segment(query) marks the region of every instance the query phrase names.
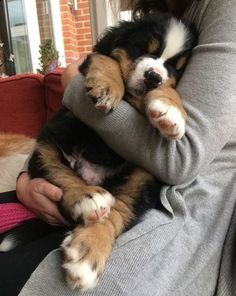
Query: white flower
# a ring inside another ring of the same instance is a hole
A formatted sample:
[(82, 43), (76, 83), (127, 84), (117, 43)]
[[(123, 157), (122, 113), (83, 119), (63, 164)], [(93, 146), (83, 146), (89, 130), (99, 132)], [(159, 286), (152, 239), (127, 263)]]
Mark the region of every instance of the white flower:
[(12, 54), (10, 54), (9, 59), (10, 62), (14, 62), (14, 55)]

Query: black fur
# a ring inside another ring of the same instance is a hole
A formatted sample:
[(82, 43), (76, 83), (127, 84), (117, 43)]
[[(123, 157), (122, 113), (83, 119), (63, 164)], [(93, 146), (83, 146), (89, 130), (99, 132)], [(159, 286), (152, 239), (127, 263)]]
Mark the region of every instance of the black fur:
[[(165, 48), (165, 41), (166, 31), (168, 27), (168, 24), (173, 17), (169, 14), (152, 13), (152, 14), (145, 15), (135, 21), (123, 21), (117, 26), (108, 28), (94, 47), (93, 51), (104, 55), (111, 56), (113, 50), (119, 48), (125, 50), (131, 60), (135, 60), (140, 57), (148, 54), (148, 45), (151, 40), (155, 39), (159, 41), (160, 46), (156, 52), (152, 53), (152, 57), (159, 58), (162, 54)], [(198, 35), (194, 24), (186, 20), (182, 19), (181, 21), (189, 32), (189, 37), (186, 41), (183, 50), (177, 55), (169, 60), (166, 61), (165, 65), (169, 71), (170, 74), (174, 75), (177, 81), (180, 77), (184, 69), (184, 67), (177, 71), (175, 68), (175, 62), (179, 58), (183, 56), (189, 57), (193, 48), (197, 43)], [(80, 72), (86, 74), (84, 72), (87, 68), (89, 64), (89, 56), (80, 67)]]
[[(99, 185), (108, 190), (113, 196), (117, 195), (122, 187), (127, 181), (129, 177), (135, 169), (135, 167), (127, 162), (107, 146), (101, 138), (90, 128), (73, 116), (71, 112), (65, 108), (62, 108), (43, 129), (38, 137), (38, 141), (42, 143), (46, 142), (55, 147), (61, 156), (61, 161), (70, 168), (69, 163), (60, 151), (62, 150), (67, 154), (71, 154), (73, 149), (76, 149), (79, 153), (83, 150), (83, 157), (90, 162), (104, 168), (108, 171), (114, 170), (115, 174), (110, 177), (108, 177)], [(140, 218), (148, 209), (161, 206), (159, 199), (160, 191), (162, 187), (162, 183), (156, 180), (153, 182), (144, 184), (140, 192), (134, 207), (134, 212), (137, 219), (133, 223), (137, 222)], [(43, 177), (47, 179), (47, 172), (43, 170), (43, 166), (40, 162), (40, 158), (36, 149), (29, 162), (29, 166), (28, 170), (31, 178)], [(59, 209), (66, 219), (73, 223), (82, 223), (81, 219), (74, 221), (60, 203)]]

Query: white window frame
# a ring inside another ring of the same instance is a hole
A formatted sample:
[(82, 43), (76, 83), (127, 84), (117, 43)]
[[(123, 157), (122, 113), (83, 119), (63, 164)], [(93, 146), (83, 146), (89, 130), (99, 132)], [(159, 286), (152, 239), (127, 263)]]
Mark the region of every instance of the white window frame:
[(60, 5), (60, 0), (50, 0), (51, 13), (52, 19), (52, 25), (54, 37), (55, 47), (59, 53), (59, 60), (62, 67), (65, 67), (66, 65), (65, 55), (64, 42), (62, 26), (61, 14)]
[[(39, 67), (39, 47), (41, 43), (40, 38), (39, 24), (36, 20), (38, 19), (37, 11), (36, 0), (23, 0), (23, 2), (25, 9), (26, 20), (28, 33), (29, 45), (31, 57), (33, 72), (37, 73), (36, 72)], [(66, 67), (65, 57), (64, 44), (62, 26), (60, 6), (60, 0), (49, 0), (50, 2), (51, 8), (52, 26), (55, 44), (55, 48), (59, 51), (59, 60), (62, 67)]]
[(23, 3), (25, 10), (26, 21), (28, 34), (29, 43), (29, 47), (31, 56), (32, 67), (33, 72), (36, 72), (37, 68), (39, 68), (39, 51), (40, 39), (39, 26), (37, 21), (36, 20), (38, 19), (37, 12), (36, 1), (34, 0), (29, 1), (27, 0), (23, 0)]
[(92, 33), (93, 43), (94, 45), (101, 34), (102, 34), (107, 27), (116, 25), (117, 22), (121, 20), (126, 20), (128, 21), (132, 19), (132, 15), (131, 11), (125, 11), (121, 12), (120, 4), (120, 0), (117, 0), (113, 2), (113, 6), (111, 7), (109, 0), (91, 0), (89, 1), (90, 5), (90, 13), (91, 17)]

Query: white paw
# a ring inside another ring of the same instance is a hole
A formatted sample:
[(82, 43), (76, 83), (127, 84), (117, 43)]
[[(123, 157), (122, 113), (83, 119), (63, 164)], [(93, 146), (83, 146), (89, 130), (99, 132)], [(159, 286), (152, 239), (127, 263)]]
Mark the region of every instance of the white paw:
[(101, 256), (94, 256), (94, 251), (96, 251), (96, 245), (94, 246), (95, 250), (89, 248), (85, 241), (90, 238), (82, 234), (80, 237), (80, 234), (75, 232), (68, 235), (63, 242), (61, 246), (63, 248), (65, 259), (65, 263), (61, 266), (65, 269), (67, 282), (72, 289), (78, 288), (84, 291), (94, 288), (98, 282), (100, 276), (103, 270), (101, 268), (101, 264), (99, 264), (99, 260)]
[(72, 289), (78, 288), (82, 290), (80, 291), (85, 291), (91, 289), (95, 287), (98, 281), (98, 275), (96, 271), (93, 271), (93, 269), (89, 262), (86, 261), (82, 262), (73, 262), (65, 263), (63, 266), (64, 269), (66, 269), (67, 277), (66, 276), (67, 282)]
[(159, 99), (158, 99), (150, 102), (150, 103), (147, 107), (146, 111), (150, 122), (154, 127), (158, 128), (162, 135), (168, 138), (175, 139), (179, 139), (184, 135), (185, 131), (186, 120), (185, 119), (183, 115), (179, 110), (179, 109), (174, 106), (164, 102)]
[(81, 200), (73, 205), (72, 210), (72, 216), (75, 221), (80, 217), (82, 216), (85, 224), (86, 224), (97, 221), (101, 221), (109, 215), (110, 209), (114, 204), (115, 202), (115, 198), (108, 192), (104, 190), (100, 192), (96, 191), (92, 193), (86, 194), (83, 196), (82, 200)]

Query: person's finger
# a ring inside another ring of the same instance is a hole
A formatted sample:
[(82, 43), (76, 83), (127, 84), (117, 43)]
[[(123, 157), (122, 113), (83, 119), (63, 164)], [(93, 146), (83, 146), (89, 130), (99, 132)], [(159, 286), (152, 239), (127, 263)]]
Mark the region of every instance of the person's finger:
[(44, 180), (38, 185), (37, 189), (37, 193), (41, 194), (42, 195), (47, 196), (51, 201), (55, 201), (56, 202), (60, 201), (63, 193), (61, 189), (59, 187), (55, 186), (52, 184)]
[[(54, 218), (54, 220), (53, 224), (60, 224), (69, 226), (69, 223), (65, 219), (60, 213), (58, 209), (57, 204), (49, 199), (45, 196), (40, 193), (38, 193), (37, 202), (40, 208), (42, 209), (38, 209), (38, 211), (40, 214), (40, 216), (49, 216)], [(51, 221), (50, 224), (52, 224)]]
[(69, 226), (72, 225), (60, 214), (59, 210), (57, 214), (55, 217), (57, 221), (58, 224)]
[[(66, 221), (59, 211), (57, 206), (57, 202), (61, 199), (62, 195), (62, 191), (61, 189), (46, 181), (45, 179), (37, 178), (30, 180), (27, 174), (24, 177), (23, 175), (21, 179), (25, 178), (25, 182), (27, 181), (28, 186), (23, 186), (23, 189), (27, 187), (27, 192), (23, 192), (24, 199), (22, 198), (24, 204), (30, 209), (38, 216), (43, 218), (44, 221), (51, 224), (56, 224), (69, 225), (68, 221)], [(20, 183), (19, 181), (19, 185), (23, 185)]]
[(43, 214), (39, 214), (39, 216), (42, 220), (48, 224), (56, 226), (60, 226), (62, 224), (57, 222), (59, 221), (54, 217), (50, 215), (46, 214), (42, 215)]

